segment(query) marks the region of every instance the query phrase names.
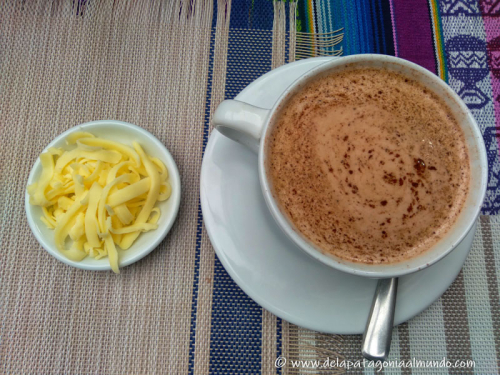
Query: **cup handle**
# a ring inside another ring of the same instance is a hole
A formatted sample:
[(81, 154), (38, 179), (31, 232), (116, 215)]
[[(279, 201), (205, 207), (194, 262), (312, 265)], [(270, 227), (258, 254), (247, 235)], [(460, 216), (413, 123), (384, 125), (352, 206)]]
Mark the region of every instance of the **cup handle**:
[(258, 153), (260, 141), (266, 120), (270, 110), (258, 107), (236, 100), (225, 100), (219, 105), (214, 114), (212, 122), (218, 131), (227, 137), (250, 148), (253, 152)]

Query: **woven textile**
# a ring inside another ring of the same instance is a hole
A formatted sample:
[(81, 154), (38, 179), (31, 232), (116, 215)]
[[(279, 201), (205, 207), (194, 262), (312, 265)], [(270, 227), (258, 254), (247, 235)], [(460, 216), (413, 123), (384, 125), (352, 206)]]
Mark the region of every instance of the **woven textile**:
[[(292, 325), (261, 308), (234, 283), (215, 254), (205, 230), (199, 202), (199, 176), (204, 148), (212, 129), (210, 118), (221, 100), (234, 98), (244, 87), (269, 70), (295, 59), (295, 32), (325, 33), (343, 28), (344, 38), (340, 46), (344, 54), (379, 53), (395, 55), (418, 63), (448, 81), (469, 106), (482, 129), (488, 152), (489, 180), (487, 197), (471, 252), (459, 276), (445, 294), (420, 315), (394, 329), (390, 360), (475, 360), (475, 369), (387, 368), (380, 372), (390, 374), (495, 374), (499, 372), (500, 342), (500, 181), (498, 130), (500, 126), (500, 3), (496, 0), (342, 0), (275, 2), (269, 0), (89, 1), (0, 0), (0, 193), (3, 198), (0, 207), (0, 374), (209, 374), (289, 374), (318, 373), (319, 369), (274, 367), (278, 355), (291, 360), (360, 359), (361, 336), (326, 335)], [(60, 133), (76, 124), (99, 119), (114, 119), (134, 123), (152, 132), (172, 152), (181, 173), (183, 192), (179, 216), (169, 235), (151, 255), (123, 270), (118, 277), (112, 273), (81, 271), (60, 263), (43, 250), (29, 230), (24, 213), (24, 191), (31, 166), (47, 143)], [(373, 374), (375, 370), (354, 368), (347, 372)], [(345, 373), (344, 368), (332, 368), (319, 373)]]

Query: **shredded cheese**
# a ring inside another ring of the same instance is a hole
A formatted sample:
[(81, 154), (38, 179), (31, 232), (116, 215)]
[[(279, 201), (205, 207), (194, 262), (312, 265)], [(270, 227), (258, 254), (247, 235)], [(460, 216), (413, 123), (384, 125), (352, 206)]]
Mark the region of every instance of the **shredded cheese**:
[[(55, 243), (59, 251), (71, 260), (80, 261), (88, 256), (97, 259), (108, 257), (111, 268), (115, 273), (119, 273), (119, 250), (129, 249), (140, 234), (157, 228), (157, 223), (160, 216), (160, 209), (155, 206), (157, 202), (169, 199), (172, 190), (168, 181), (169, 173), (162, 161), (147, 155), (138, 143), (134, 142), (132, 147), (112, 141), (98, 138), (91, 133), (74, 132), (65, 139), (68, 144), (76, 147), (68, 151), (56, 148), (51, 148), (40, 156), (42, 172), (37, 182), (27, 187), (30, 198), (30, 204), (41, 206), (43, 215), (40, 219), (49, 228), (54, 230)], [(68, 249), (66, 241), (73, 241)]]

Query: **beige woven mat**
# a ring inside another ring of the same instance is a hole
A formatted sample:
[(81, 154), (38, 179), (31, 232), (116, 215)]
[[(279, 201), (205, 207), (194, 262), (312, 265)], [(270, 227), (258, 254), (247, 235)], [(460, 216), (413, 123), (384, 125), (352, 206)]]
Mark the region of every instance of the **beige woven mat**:
[[(195, 18), (189, 2), (94, 2), (79, 16), (71, 1), (41, 1), (0, 2), (1, 130), (1, 229), (0, 233), (1, 261), (0, 271), (1, 289), (0, 310), (1, 326), (0, 373), (97, 373), (138, 374), (163, 373), (167, 367), (172, 374), (187, 372), (192, 298), (195, 237), (198, 212), (199, 184), (210, 35), (212, 23), (212, 1), (197, 2)], [(115, 119), (134, 123), (152, 132), (170, 150), (179, 166), (183, 189), (179, 216), (170, 234), (152, 254), (133, 266), (123, 269), (119, 278), (108, 272), (87, 272), (66, 266), (49, 256), (38, 244), (28, 228), (24, 212), (24, 193), (29, 170), (45, 145), (62, 131), (77, 124), (98, 119)]]

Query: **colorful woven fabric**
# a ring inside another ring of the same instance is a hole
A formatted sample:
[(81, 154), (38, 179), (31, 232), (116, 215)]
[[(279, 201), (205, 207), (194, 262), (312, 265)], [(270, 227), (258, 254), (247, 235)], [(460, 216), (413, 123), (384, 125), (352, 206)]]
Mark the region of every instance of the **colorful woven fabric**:
[[(495, 374), (499, 372), (500, 344), (500, 169), (498, 132), (500, 128), (500, 0), (299, 0), (295, 3), (264, 0), (136, 1), (88, 0), (83, 2), (34, 0), (0, 0), (0, 193), (4, 198), (0, 213), (0, 373), (5, 374), (186, 374), (318, 374), (318, 369), (274, 367), (278, 356), (293, 360), (329, 359), (361, 360), (361, 336), (325, 335), (295, 326), (262, 309), (234, 283), (215, 254), (204, 227), (199, 198), (199, 177), (203, 153), (212, 129), (210, 119), (220, 101), (233, 98), (256, 78), (285, 62), (293, 61), (300, 33), (327, 33), (342, 29), (343, 40), (330, 49), (344, 54), (377, 53), (394, 55), (416, 62), (442, 77), (466, 101), (482, 129), (488, 152), (489, 178), (487, 197), (471, 252), (461, 273), (446, 293), (427, 310), (394, 330), (390, 360), (475, 360), (475, 369), (388, 368), (376, 373), (407, 374)], [(44, 146), (59, 133), (81, 122), (109, 118), (131, 122), (146, 128), (168, 146), (178, 164), (184, 189), (179, 217), (170, 234), (152, 254), (116, 275), (78, 270), (59, 263), (40, 247), (27, 226), (22, 203), (28, 172)], [(354, 368), (347, 372), (373, 374), (375, 370)], [(344, 373), (344, 368), (334, 368), (320, 373)]]

